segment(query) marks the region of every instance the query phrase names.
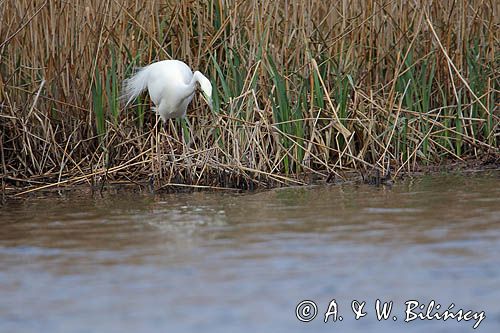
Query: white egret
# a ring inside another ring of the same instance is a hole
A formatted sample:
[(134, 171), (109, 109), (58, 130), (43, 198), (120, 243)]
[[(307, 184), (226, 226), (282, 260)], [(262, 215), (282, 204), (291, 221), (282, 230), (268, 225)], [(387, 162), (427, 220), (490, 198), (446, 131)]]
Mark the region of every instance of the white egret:
[(152, 110), (158, 113), (164, 122), (171, 118), (178, 118), (186, 116), (187, 106), (191, 101), (198, 86), (210, 108), (212, 108), (212, 86), (209, 80), (203, 74), (198, 71), (193, 72), (184, 62), (177, 60), (163, 60), (141, 68), (131, 77), (125, 80), (123, 90), (122, 99), (127, 101), (125, 107), (147, 88), (151, 99), (155, 106)]

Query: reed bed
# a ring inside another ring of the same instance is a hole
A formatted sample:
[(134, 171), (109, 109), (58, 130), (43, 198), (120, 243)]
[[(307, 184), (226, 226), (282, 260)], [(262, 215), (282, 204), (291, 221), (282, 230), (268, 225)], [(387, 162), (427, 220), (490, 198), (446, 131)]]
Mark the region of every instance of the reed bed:
[[(85, 183), (101, 189), (108, 182), (135, 182), (154, 189), (197, 188), (228, 188), (247, 189), (309, 183), (314, 180), (341, 179), (350, 171), (389, 173), (393, 176), (447, 160), (483, 159), (489, 157), (498, 162), (499, 118), (499, 82), (500, 2), (491, 0), (398, 1), (380, 0), (327, 1), (313, 0), (262, 1), (258, 0), (154, 1), (118, 0), (6, 0), (0, 2), (0, 160), (3, 192), (20, 194), (49, 187)], [(118, 101), (122, 81), (137, 67), (162, 59), (179, 59), (206, 74), (214, 86), (214, 110), (210, 111), (200, 98), (195, 98), (188, 111), (188, 119), (171, 121), (163, 129), (146, 95), (126, 110)]]

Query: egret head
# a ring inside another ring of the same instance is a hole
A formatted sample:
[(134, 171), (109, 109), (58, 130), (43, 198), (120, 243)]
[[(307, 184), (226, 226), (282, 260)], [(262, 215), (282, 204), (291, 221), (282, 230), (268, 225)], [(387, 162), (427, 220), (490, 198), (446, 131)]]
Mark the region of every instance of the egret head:
[(198, 80), (199, 86), (203, 96), (210, 108), (211, 110), (212, 108), (212, 86), (210, 80), (200, 73), (198, 76)]

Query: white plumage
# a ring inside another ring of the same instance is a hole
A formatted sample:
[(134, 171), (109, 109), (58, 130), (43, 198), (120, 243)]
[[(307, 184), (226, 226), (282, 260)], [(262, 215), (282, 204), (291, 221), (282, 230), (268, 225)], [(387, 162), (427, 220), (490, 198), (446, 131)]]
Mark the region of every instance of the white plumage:
[(147, 88), (152, 101), (156, 107), (152, 110), (157, 112), (161, 117), (163, 121), (173, 118), (185, 117), (188, 105), (191, 101), (198, 86), (199, 86), (210, 108), (212, 108), (212, 86), (210, 82), (203, 74), (198, 71), (192, 72), (190, 68), (183, 62), (178, 60), (163, 60), (141, 68), (131, 77), (124, 81), (123, 92), (121, 98), (126, 101), (126, 106), (130, 103)]

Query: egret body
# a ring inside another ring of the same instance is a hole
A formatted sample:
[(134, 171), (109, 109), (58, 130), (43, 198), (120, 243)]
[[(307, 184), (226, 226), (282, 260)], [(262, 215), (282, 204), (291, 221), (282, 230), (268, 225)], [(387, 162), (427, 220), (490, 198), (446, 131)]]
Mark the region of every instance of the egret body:
[(158, 113), (164, 122), (168, 119), (173, 118), (185, 117), (188, 106), (192, 99), (197, 88), (199, 87), (210, 108), (212, 108), (212, 86), (210, 82), (203, 74), (198, 71), (193, 72), (184, 62), (177, 60), (163, 60), (141, 68), (131, 77), (124, 81), (123, 93), (122, 97), (126, 102), (126, 106), (147, 88), (151, 99), (155, 106), (152, 110)]

